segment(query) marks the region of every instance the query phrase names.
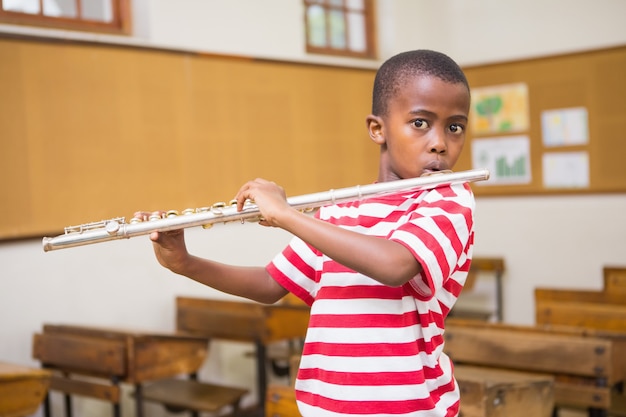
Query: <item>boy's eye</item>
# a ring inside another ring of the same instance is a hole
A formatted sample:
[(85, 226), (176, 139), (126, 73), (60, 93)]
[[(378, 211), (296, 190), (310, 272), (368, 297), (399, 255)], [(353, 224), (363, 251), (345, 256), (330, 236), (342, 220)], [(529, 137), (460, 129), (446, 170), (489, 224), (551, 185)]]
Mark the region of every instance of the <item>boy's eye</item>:
[(454, 124), (450, 126), (450, 132), (458, 134), (463, 133), (464, 129), (465, 128), (461, 125), (457, 124)]
[(413, 124), (416, 128), (423, 129), (428, 128), (428, 122), (422, 119), (418, 119), (414, 121)]

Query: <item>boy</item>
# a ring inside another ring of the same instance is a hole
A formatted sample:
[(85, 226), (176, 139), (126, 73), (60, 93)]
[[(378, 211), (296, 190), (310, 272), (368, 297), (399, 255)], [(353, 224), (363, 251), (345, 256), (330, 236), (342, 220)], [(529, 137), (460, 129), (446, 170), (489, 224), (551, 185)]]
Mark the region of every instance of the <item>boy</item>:
[[(265, 303), (275, 303), (290, 291), (311, 306), (311, 316), (295, 388), (299, 408), (302, 416), (456, 416), (459, 411), (459, 390), (453, 375), (451, 362), (443, 352), (444, 319), (456, 300), (465, 281), (472, 255), (474, 198), (468, 184), (440, 187), (433, 190), (402, 192), (321, 208), (313, 218), (288, 206), (283, 189), (269, 181), (257, 179), (243, 185), (236, 195), (239, 210), (246, 199), (254, 200), (260, 211), (263, 225), (283, 228), (295, 236), (287, 248), (265, 267), (244, 267), (227, 265), (189, 255), (186, 249), (182, 230), (151, 235), (158, 261), (170, 270), (222, 291)], [(461, 68), (447, 56), (434, 51), (418, 50), (395, 55), (381, 66), (374, 81), (372, 114), (366, 118), (370, 138), (381, 147), (377, 182), (417, 177), (430, 172), (452, 169), (463, 148), (470, 104), (469, 86)]]

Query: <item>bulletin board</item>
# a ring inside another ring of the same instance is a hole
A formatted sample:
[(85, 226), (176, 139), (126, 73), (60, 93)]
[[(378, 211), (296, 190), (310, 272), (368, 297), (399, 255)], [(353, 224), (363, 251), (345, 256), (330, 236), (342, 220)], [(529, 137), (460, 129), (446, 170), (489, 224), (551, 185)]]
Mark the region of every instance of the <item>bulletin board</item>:
[(472, 89), (472, 106), (469, 133), (463, 154), (455, 169), (488, 168), (497, 181), (476, 183), (473, 187), (477, 196), (606, 193), (626, 192), (626, 79), (626, 46), (543, 58), (463, 68)]

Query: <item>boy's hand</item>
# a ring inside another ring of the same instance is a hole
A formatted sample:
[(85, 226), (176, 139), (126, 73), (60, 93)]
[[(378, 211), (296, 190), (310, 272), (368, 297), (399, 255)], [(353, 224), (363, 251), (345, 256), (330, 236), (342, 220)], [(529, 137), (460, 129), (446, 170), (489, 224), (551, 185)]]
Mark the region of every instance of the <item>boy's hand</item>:
[(237, 204), (237, 210), (241, 211), (246, 200), (253, 201), (259, 209), (261, 216), (260, 224), (266, 226), (280, 227), (280, 214), (291, 208), (287, 202), (286, 196), (283, 188), (277, 185), (276, 183), (259, 178), (248, 182), (242, 186), (235, 197)]
[[(189, 256), (184, 237), (184, 229), (162, 232), (155, 231), (150, 234), (150, 238), (153, 243), (153, 248), (157, 259), (160, 264), (165, 267), (176, 273), (180, 274)], [(147, 220), (151, 216), (157, 215), (162, 218), (165, 216), (165, 212), (137, 212), (133, 217)]]

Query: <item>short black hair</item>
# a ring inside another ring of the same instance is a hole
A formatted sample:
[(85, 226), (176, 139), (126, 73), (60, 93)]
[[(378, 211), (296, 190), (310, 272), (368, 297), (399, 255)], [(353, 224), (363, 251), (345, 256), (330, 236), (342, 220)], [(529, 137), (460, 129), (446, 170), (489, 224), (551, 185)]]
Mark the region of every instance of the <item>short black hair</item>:
[(470, 91), (469, 84), (464, 73), (457, 63), (448, 56), (442, 53), (430, 50), (422, 49), (400, 53), (390, 58), (382, 64), (377, 73), (374, 82), (372, 104), (372, 114), (379, 116), (386, 116), (388, 109), (388, 102), (409, 79), (418, 76), (434, 76), (446, 82), (453, 83), (463, 83)]

